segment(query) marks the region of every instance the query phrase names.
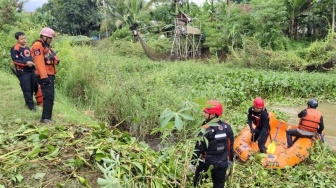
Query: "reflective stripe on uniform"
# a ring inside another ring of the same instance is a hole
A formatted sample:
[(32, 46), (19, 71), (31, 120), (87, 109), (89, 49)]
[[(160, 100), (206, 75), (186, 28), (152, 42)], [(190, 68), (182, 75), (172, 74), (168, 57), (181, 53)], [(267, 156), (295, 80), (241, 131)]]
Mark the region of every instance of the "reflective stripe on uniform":
[(219, 147), (217, 147), (217, 151), (221, 151), (224, 150), (225, 147), (223, 146)]
[(217, 134), (216, 133), (215, 138), (222, 138), (227, 136), (226, 133), (221, 133), (223, 134)]

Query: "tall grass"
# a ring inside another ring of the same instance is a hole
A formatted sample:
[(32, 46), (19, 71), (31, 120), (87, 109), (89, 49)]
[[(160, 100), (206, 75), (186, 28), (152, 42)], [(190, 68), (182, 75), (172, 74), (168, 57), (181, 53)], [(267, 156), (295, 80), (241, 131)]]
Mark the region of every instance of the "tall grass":
[(336, 78), (334, 74), (298, 72), (289, 71), (279, 72), (270, 70), (250, 69), (233, 67), (222, 64), (207, 64), (200, 62), (189, 61), (183, 62), (153, 62), (146, 58), (127, 57), (113, 55), (116, 51), (121, 50), (112, 45), (105, 48), (98, 48), (90, 46), (70, 46), (67, 42), (57, 44), (60, 49), (61, 64), (58, 69), (57, 83), (61, 93), (68, 97), (78, 106), (94, 111), (95, 117), (114, 125), (122, 122), (123, 128), (135, 130), (143, 138), (158, 126), (158, 116), (164, 109), (169, 108), (173, 110), (178, 110), (184, 101), (219, 99), (225, 106), (226, 111), (224, 117), (233, 123), (243, 123), (243, 119), (232, 119), (232, 113), (237, 113), (244, 117), (245, 112), (254, 97), (259, 96), (264, 97), (268, 103), (292, 104), (294, 100), (297, 103), (304, 103), (306, 99), (313, 97), (322, 100), (336, 100)]
[[(23, 187), (32, 185), (60, 187), (97, 186), (117, 181), (121, 187), (190, 187), (193, 174), (187, 170), (195, 141), (193, 137), (199, 128), (200, 116), (195, 113), (195, 120), (186, 122), (181, 132), (168, 132), (162, 133), (176, 136), (173, 144), (158, 151), (152, 150), (147, 144), (138, 140), (125, 131), (120, 131), (114, 127), (128, 129), (143, 139), (149, 139), (148, 135), (160, 125), (158, 115), (167, 108), (177, 111), (183, 107), (185, 100), (199, 101), (211, 99), (217, 99), (225, 103), (224, 120), (233, 125), (236, 134), (245, 123), (245, 112), (254, 97), (259, 96), (266, 98), (267, 104), (277, 103), (290, 104), (294, 101), (298, 103), (306, 103), (306, 98), (315, 97), (321, 100), (335, 100), (335, 74), (284, 72), (238, 68), (234, 68), (221, 64), (205, 64), (201, 62), (152, 62), (145, 58), (124, 57), (113, 54), (109, 55), (110, 50), (118, 50), (112, 46), (98, 50), (91, 46), (71, 46), (71, 41), (63, 40), (54, 44), (61, 58), (56, 81), (57, 85), (53, 125), (42, 125), (38, 123), (40, 117), (41, 107), (36, 114), (24, 108), (22, 95), (16, 77), (2, 71), (0, 75), (0, 86), (2, 90), (0, 133), (0, 185)], [(304, 163), (293, 169), (267, 171), (260, 166), (259, 155), (247, 163), (236, 163), (234, 172), (227, 182), (227, 187), (292, 187), (304, 185), (304, 187), (329, 187), (334, 185), (335, 168), (335, 154), (325, 146), (317, 145), (316, 152)], [(280, 179), (284, 183), (273, 185)], [(106, 167), (117, 164), (112, 170)], [(208, 180), (204, 186), (212, 186)], [(97, 120), (109, 123), (97, 123)]]

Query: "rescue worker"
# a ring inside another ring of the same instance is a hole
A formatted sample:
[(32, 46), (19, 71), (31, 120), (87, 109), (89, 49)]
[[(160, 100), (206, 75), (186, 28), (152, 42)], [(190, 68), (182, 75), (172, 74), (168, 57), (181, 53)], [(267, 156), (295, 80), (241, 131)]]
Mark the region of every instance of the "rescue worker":
[(300, 112), (297, 116), (301, 119), (299, 123), (299, 127), (296, 129), (290, 129), (286, 131), (287, 143), (287, 148), (290, 148), (293, 144), (292, 136), (296, 136), (295, 140), (296, 140), (301, 137), (304, 138), (310, 138), (314, 137), (316, 133), (321, 134), (324, 129), (324, 125), (323, 120), (322, 113), (316, 109), (318, 106), (318, 101), (314, 99), (310, 99), (307, 103), (308, 107)]
[(52, 114), (54, 102), (54, 93), (55, 89), (54, 84), (56, 71), (55, 66), (59, 64), (59, 60), (55, 53), (52, 49), (50, 43), (51, 45), (52, 40), (55, 36), (55, 31), (48, 27), (44, 27), (40, 32), (40, 39), (36, 40), (33, 44), (31, 48), (31, 52), (34, 61), (36, 65), (36, 70), (35, 72), (37, 81), (41, 86), (43, 97), (43, 105), (42, 116), (40, 122), (43, 123), (51, 123), (52, 119)]
[[(261, 153), (266, 153), (267, 148), (265, 146), (266, 140), (267, 142), (267, 137), (269, 133), (269, 118), (268, 113), (266, 107), (265, 109), (264, 100), (260, 97), (256, 97), (253, 102), (253, 106), (252, 106), (248, 109), (247, 122), (249, 126), (251, 131), (252, 137), (251, 141), (254, 142), (258, 141), (258, 146)], [(252, 124), (254, 124), (256, 128), (253, 128)]]
[[(215, 100), (211, 100), (206, 103), (208, 105), (204, 108), (203, 115), (205, 119), (202, 125), (202, 130), (199, 136), (203, 136), (201, 140), (196, 143), (194, 152), (189, 169), (193, 172), (197, 165), (193, 181), (194, 186), (196, 187), (202, 183), (202, 176), (212, 165), (211, 175), (213, 186), (213, 188), (223, 188), (224, 186), (226, 176), (226, 172), (228, 168), (232, 163), (234, 155), (233, 145), (234, 141), (234, 134), (232, 130), (230, 125), (219, 119), (222, 114), (223, 110), (222, 104)], [(206, 176), (203, 177), (207, 178)]]
[(15, 66), (15, 71), (13, 68), (13, 71), (18, 78), (20, 82), (21, 89), (25, 100), (25, 104), (30, 110), (35, 112), (36, 110), (33, 98), (33, 92), (37, 93), (38, 87), (36, 80), (34, 70), (35, 72), (35, 65), (32, 58), (30, 51), (30, 49), (26, 44), (26, 36), (24, 32), (18, 32), (14, 34), (17, 41), (16, 45), (11, 48), (11, 57)]

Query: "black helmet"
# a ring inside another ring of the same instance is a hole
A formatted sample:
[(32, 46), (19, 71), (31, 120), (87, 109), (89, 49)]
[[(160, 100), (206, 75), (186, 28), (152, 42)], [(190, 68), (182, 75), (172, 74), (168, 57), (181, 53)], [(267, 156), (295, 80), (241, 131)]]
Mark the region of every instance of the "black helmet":
[(319, 107), (318, 106), (318, 104), (317, 100), (313, 99), (310, 99), (307, 103), (308, 107), (315, 108)]

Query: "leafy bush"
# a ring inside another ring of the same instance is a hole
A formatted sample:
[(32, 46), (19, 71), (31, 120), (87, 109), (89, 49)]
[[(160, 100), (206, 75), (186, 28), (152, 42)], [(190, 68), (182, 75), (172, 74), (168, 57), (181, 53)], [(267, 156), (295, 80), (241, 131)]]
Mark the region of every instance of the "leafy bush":
[(172, 42), (171, 40), (165, 37), (161, 38), (157, 39), (159, 40), (148, 40), (147, 44), (152, 48), (155, 52), (160, 53), (170, 53)]
[(117, 30), (114, 32), (113, 33), (111, 37), (111, 40), (114, 41), (122, 39), (127, 40), (132, 40), (133, 35), (132, 34), (130, 30), (126, 27), (122, 27), (122, 28)]
[(277, 70), (290, 71), (295, 70), (297, 71), (306, 69), (305, 68), (306, 63), (304, 59), (299, 57), (295, 52), (291, 51), (274, 51), (265, 49), (259, 46), (257, 41), (253, 40), (246, 40), (245, 44), (243, 49), (234, 51), (228, 56), (228, 60), (229, 64), (232, 64), (236, 66), (239, 65), (243, 67), (253, 67), (259, 69), (266, 69)]
[(122, 56), (132, 57), (137, 58), (135, 57), (140, 57), (144, 58), (147, 57), (144, 52), (140, 44), (141, 43), (135, 43), (131, 41), (127, 40), (120, 40), (113, 42), (112, 47), (108, 53), (115, 55)]
[(313, 43), (307, 48), (305, 57), (308, 62), (309, 66), (311, 66), (313, 71), (314, 70), (323, 71), (332, 69), (335, 67), (336, 61), (336, 50), (335, 52), (336, 46), (336, 34), (332, 33), (330, 33), (325, 39), (321, 41), (317, 41)]
[(86, 36), (80, 35), (76, 35), (78, 36), (70, 36), (70, 37), (72, 41), (71, 40), (71, 45), (92, 45), (96, 44), (96, 41), (92, 38)]

